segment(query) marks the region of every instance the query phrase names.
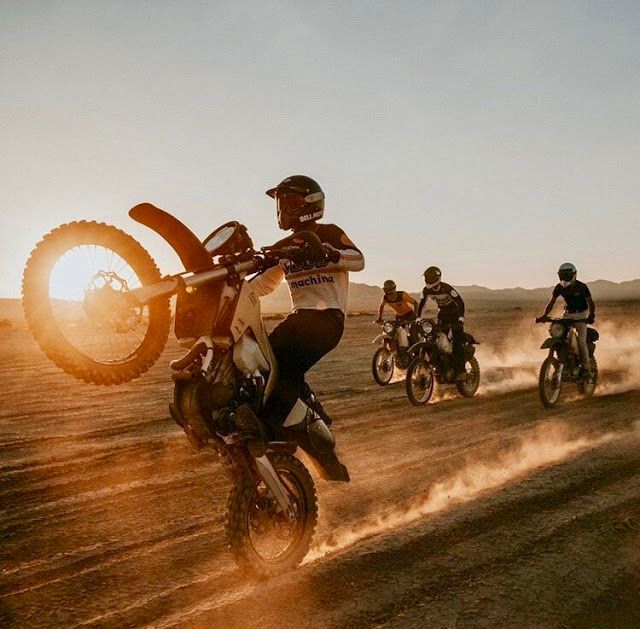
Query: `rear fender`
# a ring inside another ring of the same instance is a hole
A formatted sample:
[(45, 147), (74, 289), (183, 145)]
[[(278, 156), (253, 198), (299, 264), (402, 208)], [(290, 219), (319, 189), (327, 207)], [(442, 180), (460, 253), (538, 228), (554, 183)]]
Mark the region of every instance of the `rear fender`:
[(212, 258), (202, 243), (192, 231), (176, 218), (167, 212), (149, 203), (140, 203), (129, 210), (129, 216), (134, 220), (148, 227), (160, 235), (176, 252), (187, 271), (194, 271), (204, 269), (212, 266)]

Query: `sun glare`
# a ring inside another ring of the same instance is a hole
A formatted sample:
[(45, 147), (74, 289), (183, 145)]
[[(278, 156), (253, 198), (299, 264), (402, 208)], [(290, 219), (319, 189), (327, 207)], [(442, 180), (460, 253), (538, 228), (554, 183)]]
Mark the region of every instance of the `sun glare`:
[(140, 285), (136, 274), (124, 259), (111, 250), (93, 245), (83, 245), (70, 250), (61, 257), (53, 268), (50, 276), (49, 293), (51, 299), (75, 302), (83, 301), (87, 290), (101, 288), (106, 282), (112, 282), (112, 287), (117, 290), (131, 289)]

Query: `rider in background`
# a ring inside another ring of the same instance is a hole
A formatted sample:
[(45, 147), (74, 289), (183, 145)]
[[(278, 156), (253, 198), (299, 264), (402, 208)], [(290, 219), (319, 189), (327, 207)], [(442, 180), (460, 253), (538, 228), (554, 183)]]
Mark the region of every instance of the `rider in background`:
[(464, 316), (465, 308), (464, 301), (456, 290), (450, 285), (441, 281), (441, 270), (435, 266), (430, 266), (423, 273), (425, 285), (422, 298), (418, 307), (418, 318), (422, 318), (422, 312), (429, 298), (433, 299), (438, 307), (438, 322), (452, 328), (453, 360), (457, 380), (464, 380), (466, 376), (464, 346)]
[(382, 315), (386, 305), (396, 312), (396, 323), (406, 329), (404, 340), (401, 340), (401, 345), (408, 345), (409, 342), (415, 342), (415, 326), (412, 325), (416, 319), (418, 302), (408, 293), (404, 291), (398, 291), (395, 282), (389, 279), (384, 282), (383, 287), (383, 295), (378, 312), (378, 316), (374, 323), (383, 323)]
[(383, 287), (383, 295), (378, 312), (378, 317), (374, 323), (383, 323), (382, 317), (385, 306), (388, 306), (396, 312), (396, 321), (401, 324), (413, 322), (416, 319), (418, 302), (408, 293), (404, 291), (398, 291), (395, 282), (389, 279), (384, 282)]
[(573, 263), (562, 263), (558, 270), (559, 283), (554, 288), (551, 299), (547, 305), (541, 318), (547, 317), (552, 310), (558, 297), (562, 297), (565, 302), (564, 318), (581, 321), (574, 324), (578, 337), (578, 344), (580, 357), (583, 369), (589, 374), (591, 367), (587, 339), (587, 325), (595, 322), (595, 305), (588, 286), (576, 279), (577, 269)]
[[(265, 193), (276, 200), (278, 225), (280, 229), (294, 232), (290, 244), (297, 244), (295, 234), (304, 231), (314, 232), (323, 244), (324, 254), (320, 259), (295, 261), (282, 259), (279, 264), (268, 269), (252, 279), (251, 284), (260, 297), (273, 292), (285, 278), (291, 294), (292, 312), (268, 336), (279, 367), (279, 379), (260, 417), (274, 429), (294, 422), (293, 411), (297, 401), (305, 398), (305, 375), (308, 370), (337, 345), (343, 333), (347, 309), (350, 271), (361, 271), (364, 267), (364, 256), (340, 227), (332, 224), (321, 224), (317, 222), (323, 216), (325, 195), (318, 183), (309, 177), (302, 175), (295, 175), (287, 178)], [(331, 421), (325, 416), (326, 424)]]

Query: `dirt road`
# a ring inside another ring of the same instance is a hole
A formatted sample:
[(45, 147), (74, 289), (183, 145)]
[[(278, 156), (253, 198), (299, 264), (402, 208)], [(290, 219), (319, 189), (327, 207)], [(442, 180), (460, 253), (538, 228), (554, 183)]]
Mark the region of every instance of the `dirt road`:
[(0, 626), (309, 627), (461, 627), (640, 626), (640, 396), (631, 355), (638, 333), (621, 326), (631, 317), (638, 321), (638, 304), (605, 308), (609, 328), (624, 336), (629, 356), (622, 361), (612, 352), (602, 354), (607, 386), (594, 399), (580, 400), (568, 390), (556, 410), (543, 410), (534, 388), (535, 368), (543, 356), (520, 324), (530, 313), (476, 312), (474, 322), (482, 331), (483, 388), (475, 399), (465, 400), (444, 392), (436, 403), (417, 409), (407, 402), (402, 383), (378, 388), (369, 375), (370, 341), (377, 331), (367, 317), (351, 318), (341, 345), (314, 370), (310, 379), (329, 412), (335, 415), (337, 441), (354, 480), (348, 485), (319, 482), (320, 521), (313, 550), (298, 571), (269, 581), (251, 581), (238, 572), (225, 549), (222, 521), (227, 485), (212, 454), (192, 452), (181, 430), (167, 417), (171, 392), (166, 363), (179, 352), (172, 345), (156, 366), (138, 381), (114, 389), (80, 384), (48, 363), (24, 330), (8, 330), (0, 341), (3, 399), (0, 417)]

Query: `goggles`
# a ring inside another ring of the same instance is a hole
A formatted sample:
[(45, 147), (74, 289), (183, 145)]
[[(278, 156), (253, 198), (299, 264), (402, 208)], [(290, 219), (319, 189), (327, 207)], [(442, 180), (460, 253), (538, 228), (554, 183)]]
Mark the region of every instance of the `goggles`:
[(558, 273), (559, 279), (562, 281), (571, 281), (575, 276), (575, 271), (567, 269), (568, 270), (560, 270)]
[(305, 196), (300, 194), (287, 191), (280, 192), (276, 192), (275, 196), (278, 213), (287, 213), (299, 211), (305, 207)]

